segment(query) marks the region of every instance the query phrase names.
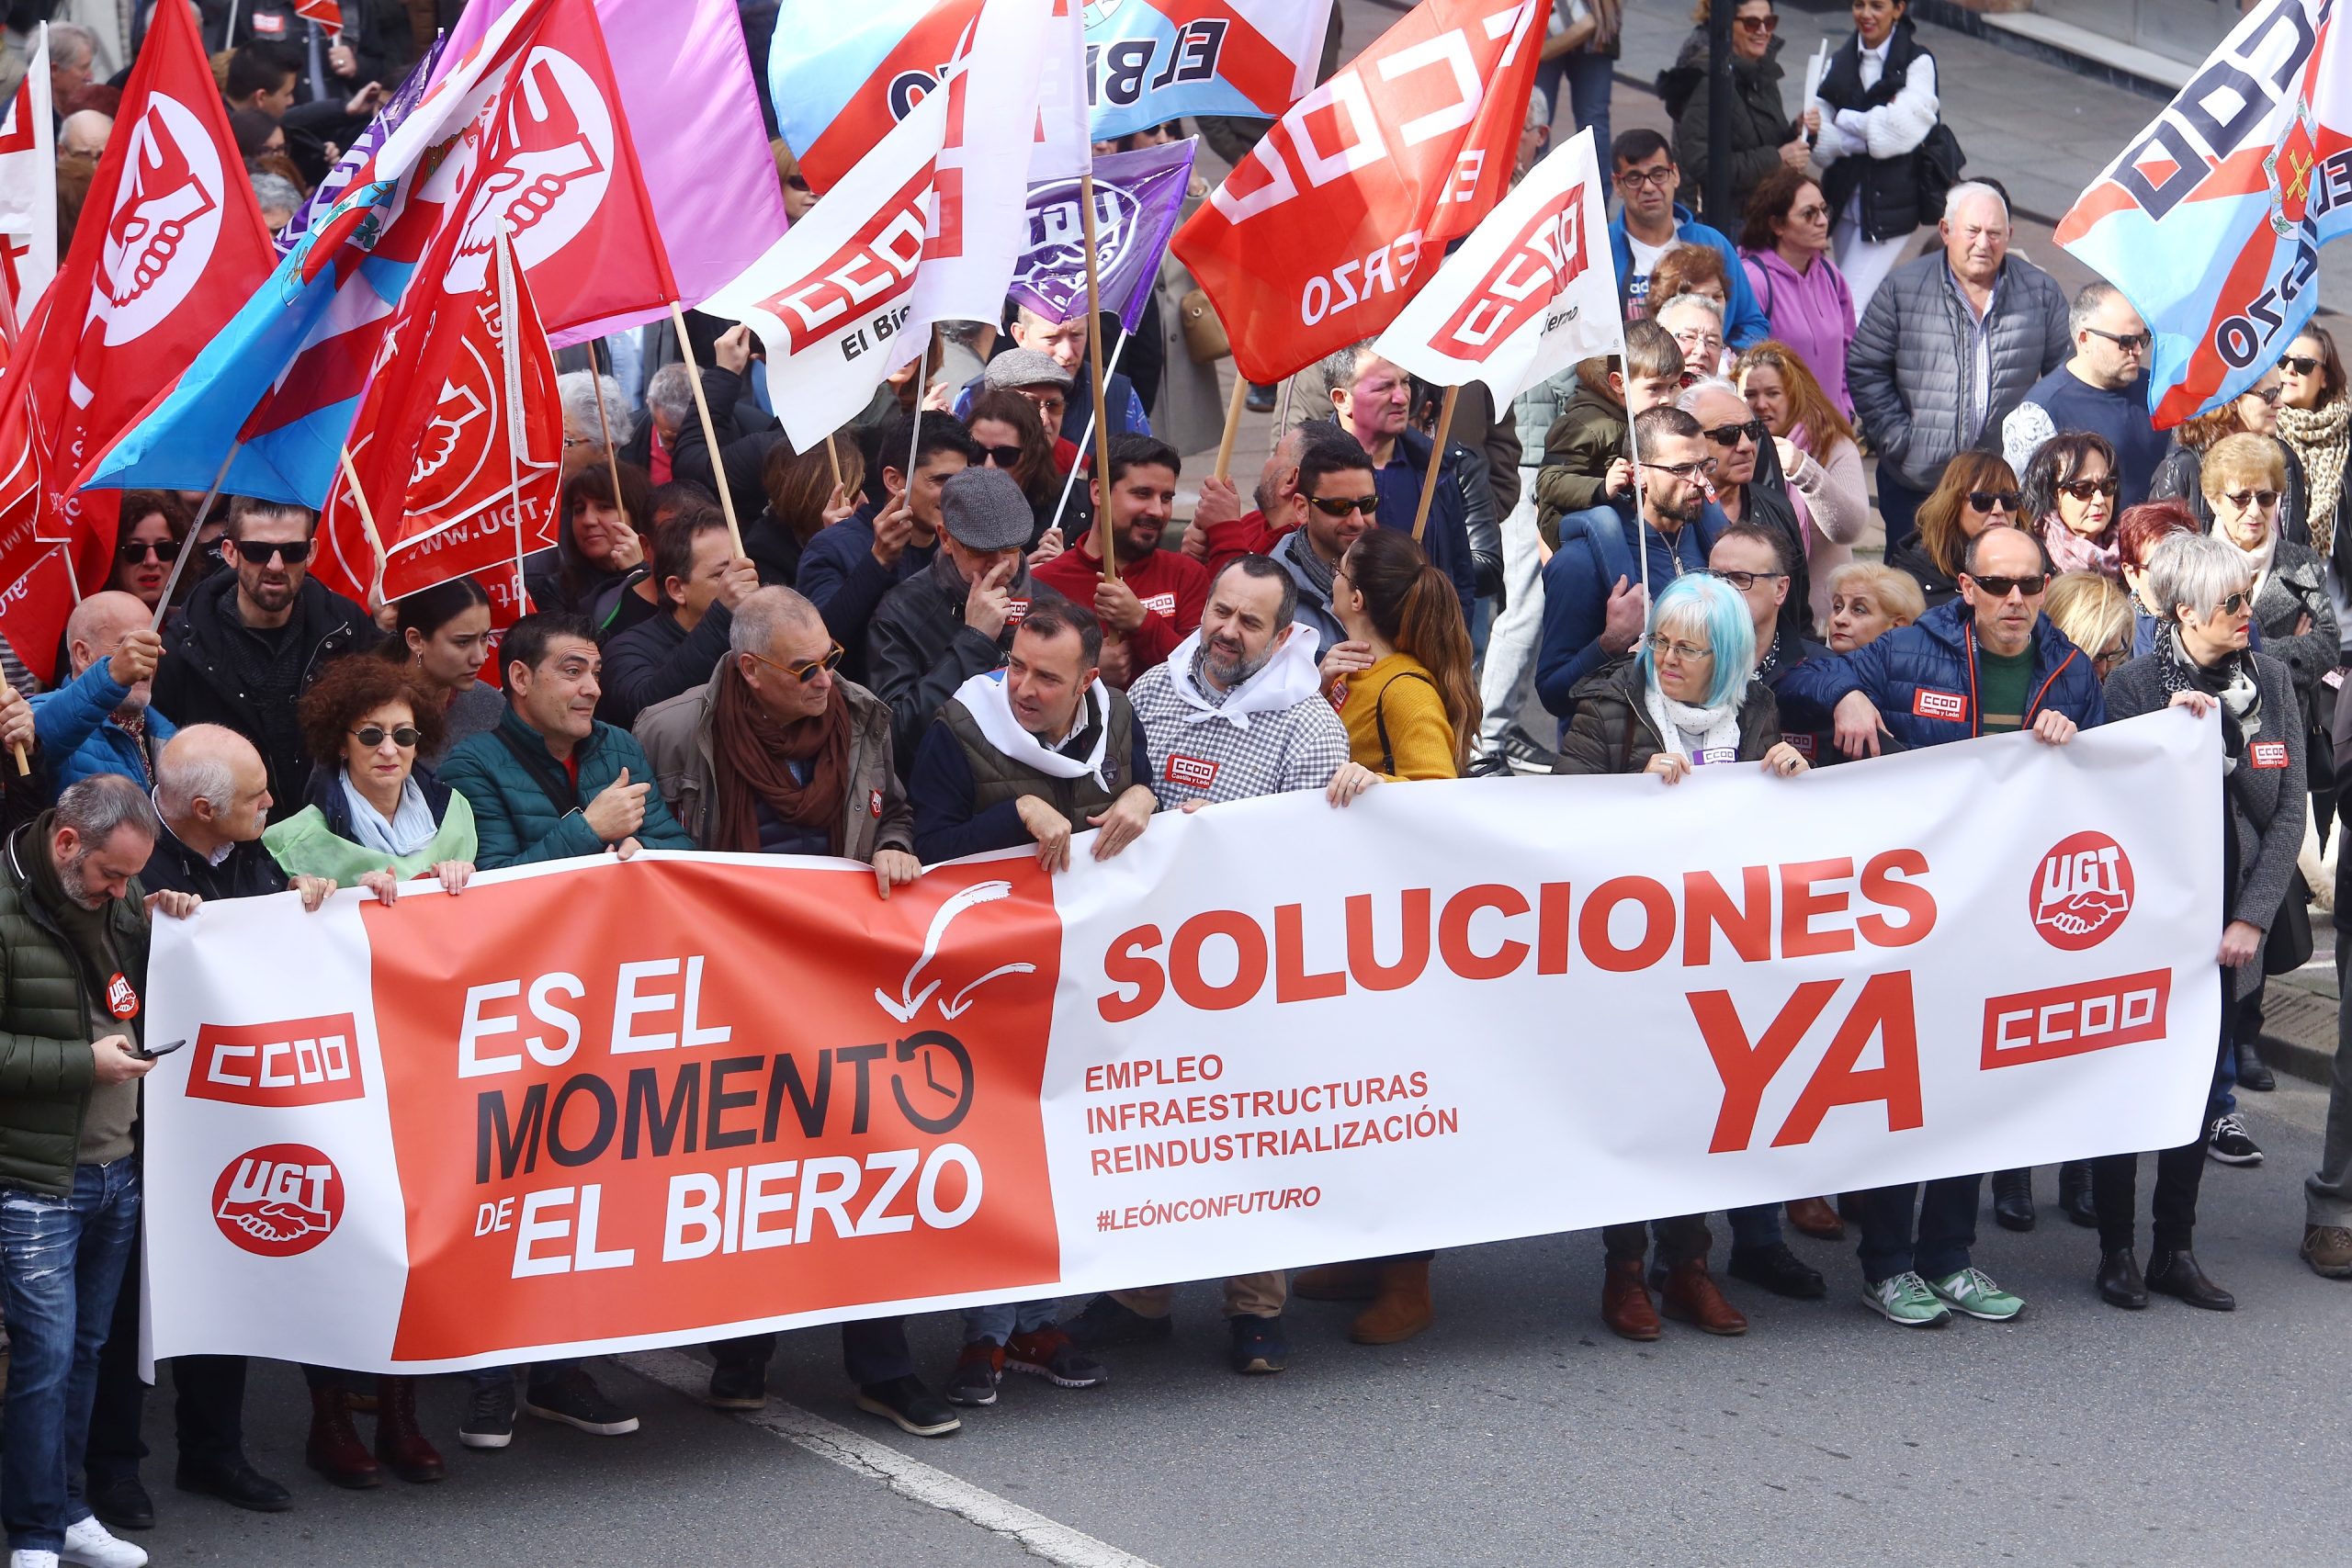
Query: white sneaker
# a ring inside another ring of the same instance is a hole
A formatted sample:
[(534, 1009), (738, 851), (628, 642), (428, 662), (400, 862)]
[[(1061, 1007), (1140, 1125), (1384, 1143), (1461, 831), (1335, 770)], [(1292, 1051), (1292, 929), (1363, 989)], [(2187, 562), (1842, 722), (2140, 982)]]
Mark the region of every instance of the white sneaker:
[(59, 1558), (57, 1553), (44, 1550), (17, 1549), (10, 1552), (8, 1568), (59, 1568)]
[(142, 1548), (113, 1537), (94, 1515), (68, 1527), (57, 1561), (61, 1563), (77, 1565), (81, 1568), (145, 1568), (150, 1557)]

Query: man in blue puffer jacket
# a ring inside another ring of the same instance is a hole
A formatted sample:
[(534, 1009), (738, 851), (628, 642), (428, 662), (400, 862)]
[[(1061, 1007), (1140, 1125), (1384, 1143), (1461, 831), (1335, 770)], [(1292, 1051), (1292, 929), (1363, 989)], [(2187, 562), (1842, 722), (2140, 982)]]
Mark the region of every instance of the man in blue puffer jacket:
[[(1994, 527), (1971, 541), (1960, 581), (1962, 597), (1843, 656), (1807, 660), (1788, 671), (1779, 689), (1783, 728), (1819, 728), (1822, 716), (1833, 717), (1836, 745), (1850, 758), (1878, 754), (1882, 732), (1912, 749), (2027, 729), (2045, 744), (2061, 745), (2106, 718), (2102, 690), (2090, 659), (2040, 613), (2048, 572), (2039, 541), (2015, 527)], [(1900, 1325), (1940, 1325), (1953, 1310), (1993, 1322), (2012, 1319), (2025, 1304), (1971, 1265), (1982, 1176), (1973, 1175), (1928, 1182), (1914, 1228), (1915, 1185), (1854, 1194), (1866, 1303)]]
[(163, 650), (161, 636), (150, 629), (151, 611), (131, 593), (110, 590), (95, 594), (75, 607), (67, 622), (67, 652), (74, 678), (32, 701), (45, 791), (51, 799), (74, 784), (100, 773), (119, 773), (144, 786), (153, 782), (153, 761), (175, 731), (173, 723), (149, 706), (151, 683)]

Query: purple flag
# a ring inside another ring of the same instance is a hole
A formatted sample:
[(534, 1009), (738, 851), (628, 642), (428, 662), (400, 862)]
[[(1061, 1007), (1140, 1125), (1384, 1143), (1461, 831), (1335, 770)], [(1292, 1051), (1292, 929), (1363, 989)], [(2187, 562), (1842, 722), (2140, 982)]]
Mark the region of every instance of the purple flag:
[(397, 86), (366, 129), (342, 156), (275, 240), (278, 254), (284, 258), (307, 235), (314, 221), (334, 204), (381, 144), (415, 107), (427, 87), (446, 40), (446, 35), (437, 37), (423, 59)]
[[(1093, 164), (1099, 294), (1103, 310), (1117, 313), (1124, 330), (1132, 332), (1147, 300), (1171, 235), (1181, 218), (1197, 144), (1195, 138), (1161, 146), (1095, 157)], [(1032, 186), (1028, 197), (1029, 238), (1008, 292), (1019, 302), (1057, 323), (1084, 312), (1086, 297), (1085, 236), (1080, 181), (1069, 177)]]

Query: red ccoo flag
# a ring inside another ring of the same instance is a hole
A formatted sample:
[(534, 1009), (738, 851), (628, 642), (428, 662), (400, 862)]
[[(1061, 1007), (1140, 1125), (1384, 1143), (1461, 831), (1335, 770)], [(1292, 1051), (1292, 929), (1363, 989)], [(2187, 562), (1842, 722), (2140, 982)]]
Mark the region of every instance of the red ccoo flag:
[(1474, 229), (1506, 190), (1531, 94), (1547, 5), (1539, 0), (1424, 0), (1353, 62), (1291, 107), (1176, 235), (1172, 246), (1210, 296), (1232, 342), (1237, 368), (1249, 380), (1269, 383), (1384, 329), (1434, 272), (1445, 243)]
[(123, 94), (116, 129), (90, 188), (74, 241), (25, 335), (26, 350), (0, 378), (0, 408), (24, 407), (40, 484), (33, 530), (39, 538), (69, 544), (80, 581), (103, 581), (114, 546), (119, 499), (114, 491), (75, 492), (72, 479), (168, 386), (270, 275), (276, 259), (189, 6), (159, 6)]

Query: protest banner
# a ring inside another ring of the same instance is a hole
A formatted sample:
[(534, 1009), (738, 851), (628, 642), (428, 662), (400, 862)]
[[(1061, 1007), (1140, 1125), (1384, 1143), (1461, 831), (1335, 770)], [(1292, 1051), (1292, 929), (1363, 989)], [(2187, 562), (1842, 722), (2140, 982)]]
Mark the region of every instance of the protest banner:
[(153, 1354), (243, 1353), (355, 1369), (427, 1371), (707, 1339), (758, 1329), (1413, 1251), (2185, 1143), (2198, 1135), (2218, 1035), (2221, 871), (2219, 817), (2217, 725), (2168, 710), (2051, 745), (1996, 737), (1787, 779), (1722, 764), (1669, 787), (1650, 777), (1381, 785), (1343, 811), (1311, 792), (1160, 816), (1122, 855), (1050, 877), (1026, 853), (949, 863), (882, 900), (866, 866), (760, 856), (665, 854), (565, 863), (480, 877), (457, 900), (422, 883), (389, 908), (345, 893), (311, 916), (290, 896), (206, 905), (191, 920), (156, 922), (146, 1037), (188, 1041), (147, 1078), (145, 1247)]

